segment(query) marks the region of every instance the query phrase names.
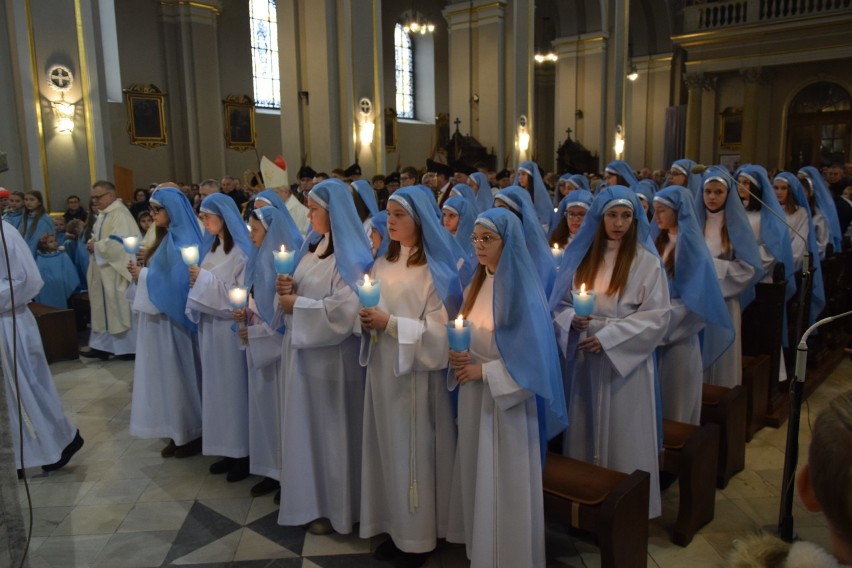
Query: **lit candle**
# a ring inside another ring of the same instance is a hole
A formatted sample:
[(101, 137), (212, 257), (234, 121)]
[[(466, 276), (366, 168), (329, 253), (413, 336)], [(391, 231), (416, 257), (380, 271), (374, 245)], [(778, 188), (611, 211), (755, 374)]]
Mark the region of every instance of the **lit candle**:
[(469, 350), (471, 337), (471, 325), (469, 321), (463, 319), (462, 315), (461, 314), (452, 322), (447, 322), (449, 346), (450, 350), (460, 352)]
[(574, 308), (576, 315), (583, 317), (590, 316), (594, 310), (595, 300), (595, 292), (590, 290), (588, 292), (586, 289), (585, 283), (582, 283), (580, 290), (573, 290), (572, 292)]
[(364, 279), (357, 283), (358, 294), (362, 306), (366, 308), (372, 308), (378, 305), (380, 298), (380, 294), (381, 282), (378, 280), (370, 280), (369, 275), (365, 274)]
[[(245, 308), (247, 304), (248, 294), (248, 288), (236, 286), (230, 289), (228, 293), (229, 299), (231, 306), (234, 310)], [(241, 338), (241, 344), (248, 344), (246, 339)], [(242, 322), (239, 327), (245, 327), (247, 323)]]
[(188, 266), (194, 266), (198, 264), (199, 260), (199, 249), (197, 245), (189, 245), (180, 249), (183, 261)]
[(285, 245), (282, 244), (279, 251), (273, 251), (274, 261), (276, 273), (280, 275), (287, 274), (292, 274), (295, 266), (295, 251), (287, 251)]
[(125, 251), (129, 254), (135, 255), (138, 251), (140, 246), (140, 241), (139, 237), (135, 236), (129, 236), (123, 238), (123, 244)]
[(554, 244), (551, 250), (552, 255), (555, 262), (558, 266), (560, 263), (565, 250), (559, 247), (558, 243), (554, 243)]

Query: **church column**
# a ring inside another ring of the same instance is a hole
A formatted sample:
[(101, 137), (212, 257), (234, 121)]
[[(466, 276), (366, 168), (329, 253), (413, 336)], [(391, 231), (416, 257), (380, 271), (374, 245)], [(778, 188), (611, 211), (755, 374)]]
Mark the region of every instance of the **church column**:
[(685, 80), (688, 90), (686, 137), (684, 157), (694, 160), (698, 160), (700, 149), (702, 94), (703, 88), (703, 74), (699, 73), (692, 73), (685, 76)]
[(696, 161), (705, 164), (718, 163), (719, 146), (717, 125), (719, 116), (715, 94), (718, 76), (705, 74), (702, 83), (701, 125), (699, 130), (700, 134), (699, 152)]
[[(507, 99), (506, 110), (507, 116), (506, 120), (507, 146), (504, 153), (512, 152), (511, 163), (516, 164), (531, 158), (534, 150), (532, 143), (526, 152), (520, 150), (518, 145), (520, 116), (526, 116), (528, 125), (534, 121), (532, 90), (533, 86), (534, 24), (534, 0), (515, 0), (507, 12), (508, 29), (506, 34), (507, 40), (507, 83), (506, 93)], [(531, 138), (535, 138), (535, 133), (531, 133)]]
[(742, 120), (742, 141), (740, 153), (740, 163), (754, 163), (757, 158), (758, 121), (762, 87), (766, 84), (767, 76), (762, 68), (747, 68), (740, 71), (744, 84), (744, 100)]
[(167, 94), (170, 130), (176, 177), (185, 180), (197, 180), (209, 177), (218, 177), (225, 173), (225, 159), (223, 138), (223, 96), (220, 85), (217, 33), (217, 21), (222, 5), (219, 0), (197, 0), (190, 2), (179, 0), (160, 0), (163, 25), (167, 80), (166, 90)]
[(604, 130), (602, 134), (603, 146), (601, 153), (605, 160), (624, 158), (615, 153), (614, 144), (617, 129), (620, 125), (625, 138), (631, 135), (624, 130), (625, 122), (625, 83), (628, 66), (629, 12), (629, 0), (609, 0), (607, 4), (606, 21), (606, 28), (609, 33), (609, 39), (606, 49), (606, 57), (605, 114), (602, 123)]

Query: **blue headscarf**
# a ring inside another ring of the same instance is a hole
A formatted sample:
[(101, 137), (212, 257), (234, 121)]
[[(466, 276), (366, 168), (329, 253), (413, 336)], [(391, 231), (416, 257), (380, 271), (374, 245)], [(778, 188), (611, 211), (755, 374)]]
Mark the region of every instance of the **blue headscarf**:
[(495, 202), (499, 201), (506, 204), (511, 210), (520, 215), (524, 232), (526, 244), (545, 294), (549, 295), (556, 277), (556, 265), (549, 248), (546, 236), (526, 189), (520, 186), (510, 186), (498, 192), (495, 198)]
[(539, 168), (533, 161), (525, 161), (519, 167), (515, 177), (514, 186), (520, 186), (519, 180), (521, 171), (527, 172), (531, 178), (533, 185), (533, 190), (527, 194), (535, 197), (530, 199), (534, 206), (540, 224), (545, 225), (549, 225), (552, 217), (552, 200), (543, 181)]
[(386, 255), (390, 238), (389, 240), (387, 229), (387, 211), (381, 211), (373, 216), (367, 221), (371, 229), (375, 229), (381, 236), (381, 243), (378, 250), (375, 253), (375, 259)]
[(183, 193), (174, 186), (156, 188), (149, 201), (165, 208), (169, 218), (168, 231), (149, 261), (147, 276), (148, 295), (152, 303), (175, 323), (193, 332), (197, 329), (196, 325), (187, 318), (185, 312), (189, 288), (189, 274), (180, 251), (182, 247), (193, 245), (201, 246), (202, 236), (197, 219), (190, 203)]
[[(826, 304), (822, 272), (821, 268), (819, 250), (812, 217), (804, 190), (799, 180), (794, 174), (787, 172), (780, 172), (775, 178), (786, 182), (798, 205), (806, 210), (808, 218), (808, 225), (807, 248), (811, 256), (813, 268), (811, 275), (812, 289), (812, 297), (810, 305), (809, 324), (815, 323)], [(790, 235), (790, 239), (798, 239), (798, 236)]]
[(280, 210), (286, 210), (286, 204), (275, 190), (271, 189), (265, 189), (257, 194), (254, 201), (261, 200)]
[(447, 310), (450, 320), (455, 318), (462, 304), (462, 283), (457, 266), (458, 261), (464, 253), (449, 233), (434, 214), (434, 199), (430, 200), (427, 194), (416, 186), (400, 188), (388, 198), (403, 207), (421, 229), (421, 244), (426, 255), (429, 269), (437, 292)]
[(616, 174), (621, 176), (624, 180), (626, 185), (634, 190), (639, 182), (635, 175), (631, 166), (626, 161), (620, 160), (616, 160), (609, 163), (605, 168), (605, 172), (609, 174)]
[[(735, 182), (727, 169), (721, 166), (710, 166), (703, 174), (702, 188), (708, 181), (715, 180), (725, 185), (728, 191), (728, 195), (723, 207), (725, 215), (725, 226), (728, 233), (731, 246), (735, 257), (744, 261), (755, 269), (755, 274), (740, 296), (742, 310), (755, 299), (755, 285), (763, 276), (764, 272), (757, 242), (752, 230), (742, 203), (737, 194), (737, 188)], [(695, 202), (696, 217), (703, 234), (706, 220), (706, 208), (704, 203), (703, 190)]]
[(329, 179), (321, 182), (313, 187), (308, 197), (328, 212), (337, 270), (343, 279), (357, 293), (357, 282), (363, 278), (373, 264), (373, 258), (369, 241), (346, 184), (336, 179)]
[[(243, 252), (248, 260), (254, 252), (255, 248), (252, 243), (245, 223), (233, 199), (223, 193), (214, 193), (205, 197), (200, 206), (199, 211), (221, 217), (236, 246)], [(199, 251), (201, 261), (208, 254), (218, 237), (205, 231)]]
[(841, 252), (842, 248), (843, 235), (840, 225), (836, 207), (832, 195), (819, 171), (814, 166), (807, 166), (800, 169), (798, 173), (810, 180), (813, 187), (816, 207), (826, 219), (828, 225), (830, 240), (835, 252)]
[(641, 201), (644, 199), (648, 206), (647, 216), (649, 217), (649, 223), (653, 216), (653, 198), (657, 190), (656, 184), (651, 180), (643, 179), (638, 181), (637, 185), (633, 187)]
[(487, 176), (483, 173), (478, 171), (471, 174), (468, 178), (472, 178), (477, 186), (476, 197), (476, 202), (478, 210), (481, 213), (493, 207), (493, 197), (490, 183)]
[(565, 215), (568, 208), (574, 206), (579, 206), (583, 207), (588, 211), (590, 208), (594, 197), (587, 189), (576, 189), (561, 199), (559, 204), (547, 238), (550, 238), (558, 225)]
[(590, 187), (587, 177), (581, 174), (573, 174), (567, 173), (560, 176), (557, 185), (557, 190), (560, 183), (566, 182), (574, 186), (575, 190), (583, 190), (590, 191)]
[(458, 215), (459, 219), (456, 232), (453, 236), (455, 240), (464, 251), (471, 258), (471, 264), (478, 263), (473, 246), (470, 240), (477, 214), (474, 203), (461, 196), (453, 196), (446, 200), (442, 209), (448, 209)]
[(609, 186), (602, 189), (594, 199), (582, 226), (573, 240), (571, 246), (566, 249), (562, 259), (553, 289), (549, 296), (551, 309), (555, 309), (567, 294), (571, 291), (575, 272), (593, 243), (599, 225), (602, 221), (606, 206), (613, 200), (624, 200), (624, 204), (633, 209), (635, 220), (637, 224), (637, 243), (645, 248), (655, 256), (659, 256), (649, 236), (650, 228), (646, 217), (636, 213), (642, 210), (635, 192), (623, 186)]
[(356, 180), (350, 184), (355, 190), (361, 198), (365, 205), (369, 211), (371, 216), (373, 216), (379, 212), (378, 204), (375, 193), (370, 183), (364, 180)]
[(568, 416), (559, 358), (546, 297), (541, 288), (526, 276), (536, 269), (527, 249), (521, 223), (509, 210), (493, 209), (485, 212), (476, 219), (476, 223), (500, 235), (503, 241), (503, 247), (494, 278), (493, 313), (495, 341), (507, 370), (518, 385), (536, 394), (542, 464), (547, 450), (547, 442), (568, 426)]
[[(272, 206), (252, 210), (252, 216), (259, 220), (267, 232), (260, 247), (255, 249), (247, 264), (245, 276), (245, 286), (252, 291), (256, 306), (261, 317), (267, 324), (271, 324), (275, 315), (275, 284), (277, 273), (274, 264), (273, 252), (280, 250), (280, 246), (284, 245), (287, 250), (295, 253), (295, 263), (298, 264), (303, 238), (294, 222), (287, 212)], [(283, 326), (277, 330), (283, 334)]]
[(465, 184), (455, 184), (452, 188), (450, 192), (450, 197), (456, 196), (461, 197), (467, 200), (476, 208), (476, 196), (473, 190), (469, 185)]
[[(680, 186), (669, 186), (656, 194), (653, 200), (677, 212), (677, 232), (675, 253), (675, 268), (670, 287), (671, 297), (681, 299), (689, 311), (700, 316), (705, 323), (704, 336), (712, 335), (717, 339), (712, 342), (704, 342), (705, 347), (702, 351), (704, 370), (708, 369), (730, 346), (735, 338), (733, 325), (722, 294), (715, 268), (704, 238), (703, 230), (696, 219), (694, 202), (690, 189)], [(651, 226), (652, 239), (661, 232), (655, 221)], [(712, 353), (708, 345), (721, 348)]]
[(695, 162), (689, 159), (683, 159), (675, 160), (670, 168), (682, 172), (687, 178), (687, 188), (691, 190), (696, 201), (701, 201), (699, 197), (703, 190), (702, 179), (702, 175), (699, 173), (693, 173), (692, 169), (696, 166)]
[(416, 188), (429, 198), (429, 203), (433, 206), (436, 216), (439, 221), (439, 223), (442, 218), (442, 212), (440, 208), (436, 199), (434, 191), (430, 187), (420, 184), (408, 187), (414, 187)]

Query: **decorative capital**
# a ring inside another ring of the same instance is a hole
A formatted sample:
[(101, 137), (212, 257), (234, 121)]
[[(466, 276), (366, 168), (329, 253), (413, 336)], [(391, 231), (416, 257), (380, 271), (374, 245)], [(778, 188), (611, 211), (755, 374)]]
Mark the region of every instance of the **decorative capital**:
[(746, 84), (753, 84), (764, 85), (768, 83), (771, 75), (767, 69), (760, 67), (753, 67), (753, 68), (740, 69), (740, 74)]
[(705, 75), (702, 73), (689, 73), (684, 76), (684, 81), (689, 90), (696, 90), (711, 91), (715, 90), (718, 78), (714, 75)]

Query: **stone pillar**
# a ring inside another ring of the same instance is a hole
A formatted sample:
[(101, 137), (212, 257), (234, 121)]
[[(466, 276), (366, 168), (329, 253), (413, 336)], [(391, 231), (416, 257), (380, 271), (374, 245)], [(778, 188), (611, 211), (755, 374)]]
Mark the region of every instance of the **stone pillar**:
[(704, 78), (702, 73), (694, 73), (685, 75), (685, 80), (688, 90), (688, 100), (685, 151), (685, 157), (696, 161), (699, 159), (700, 145), (702, 94), (704, 86)]
[(767, 83), (767, 76), (762, 68), (746, 68), (740, 71), (744, 84), (744, 100), (742, 120), (742, 141), (740, 153), (742, 163), (754, 163), (757, 158), (758, 122), (762, 87)]
[(701, 121), (699, 131), (699, 152), (695, 160), (700, 163), (709, 164), (718, 162), (719, 150), (718, 127), (719, 115), (717, 109), (715, 92), (718, 78), (716, 75), (704, 75), (702, 86), (703, 91), (701, 109)]
[(620, 124), (627, 140), (631, 137), (631, 133), (625, 130), (625, 89), (626, 75), (628, 71), (629, 22), (629, 2), (625, 0), (609, 0), (607, 14), (609, 20), (605, 26), (609, 34), (609, 40), (606, 53), (606, 103), (604, 119), (602, 123), (605, 127), (602, 137), (604, 146), (601, 155), (607, 162), (616, 158), (614, 147), (616, 129)]
[(220, 84), (217, 31), (217, 19), (222, 7), (220, 0), (197, 0), (190, 2), (179, 0), (160, 0), (163, 25), (167, 82), (166, 88), (172, 151), (175, 164), (175, 175), (181, 180), (197, 180), (209, 177), (218, 177), (225, 173), (223, 99)]

